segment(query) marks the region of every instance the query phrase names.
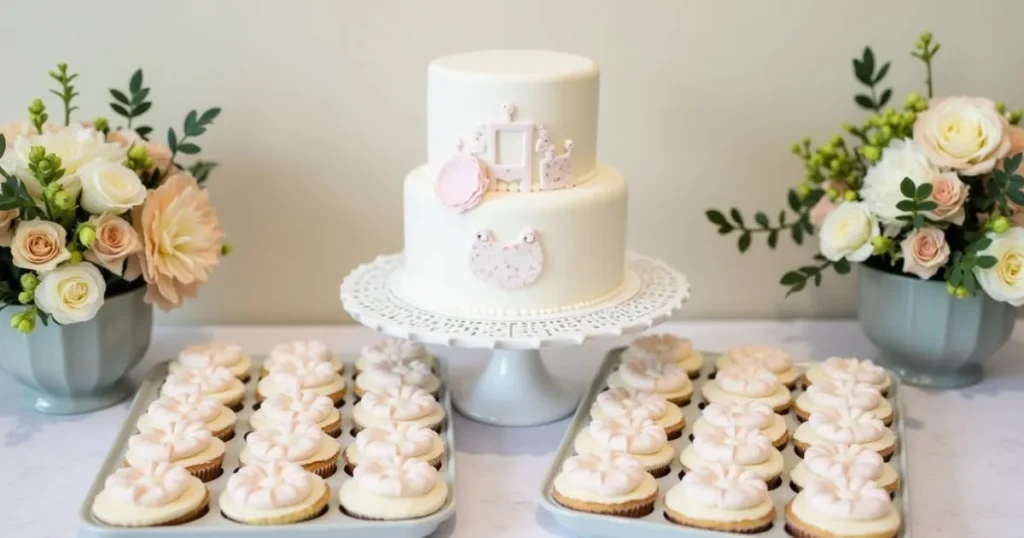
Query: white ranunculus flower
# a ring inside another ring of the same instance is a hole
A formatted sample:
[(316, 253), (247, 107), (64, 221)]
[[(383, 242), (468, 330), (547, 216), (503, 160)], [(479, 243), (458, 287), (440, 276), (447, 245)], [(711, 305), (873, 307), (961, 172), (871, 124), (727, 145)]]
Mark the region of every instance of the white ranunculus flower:
[(127, 151), (119, 144), (106, 142), (103, 133), (75, 124), (55, 131), (21, 137), (15, 140), (11, 146), (0, 160), (0, 165), (7, 171), (13, 173), (24, 182), (29, 193), (38, 200), (42, 195), (42, 187), (28, 168), (30, 149), (34, 146), (43, 146), (47, 153), (53, 153), (60, 157), (65, 176), (59, 181), (71, 195), (77, 196), (79, 189), (79, 169), (96, 160), (111, 162), (123, 162)]
[(893, 140), (887, 148), (883, 150), (881, 159), (866, 172), (862, 189), (858, 193), (883, 225), (903, 225), (896, 217), (907, 214), (896, 208), (896, 204), (905, 198), (900, 189), (900, 185), (904, 178), (909, 178), (917, 185), (932, 182), (941, 172), (932, 164), (914, 140)]
[(987, 235), (992, 241), (991, 246), (978, 254), (996, 257), (996, 266), (988, 269), (975, 268), (974, 273), (983, 290), (995, 300), (1008, 303), (1014, 306), (1024, 305), (1024, 228), (1015, 227), (1002, 234), (991, 233)]
[(35, 303), (41, 310), (51, 315), (56, 322), (63, 324), (70, 324), (88, 321), (93, 318), (104, 303), (105, 283), (101, 273), (95, 266), (87, 262), (82, 262), (77, 264), (65, 264), (43, 275), (35, 291)]
[(990, 172), (998, 160), (1006, 156), (1012, 143), (1007, 135), (1009, 125), (1006, 118), (999, 113), (994, 102), (989, 99), (963, 96), (955, 96), (933, 101), (927, 110), (918, 115), (914, 125), (913, 136), (931, 162), (937, 166), (952, 168), (962, 175), (971, 176)]
[(860, 262), (866, 260), (873, 252), (872, 240), (880, 234), (879, 222), (871, 212), (866, 204), (862, 202), (844, 202), (832, 211), (826, 218), (819, 233), (821, 254), (831, 261), (837, 261), (844, 258), (853, 262)]
[(147, 191), (137, 174), (132, 170), (118, 163), (97, 160), (78, 169), (82, 191), (81, 205), (88, 212), (95, 215), (106, 213), (122, 214), (133, 207), (141, 204), (145, 199)]

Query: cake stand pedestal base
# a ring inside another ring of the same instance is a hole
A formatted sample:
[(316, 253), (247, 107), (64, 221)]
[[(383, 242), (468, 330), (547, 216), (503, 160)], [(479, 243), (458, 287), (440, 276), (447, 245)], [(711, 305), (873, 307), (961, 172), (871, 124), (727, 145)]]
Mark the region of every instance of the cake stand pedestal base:
[(521, 427), (542, 425), (562, 419), (573, 413), (579, 401), (580, 395), (554, 378), (543, 363), (539, 350), (495, 350), (484, 372), (467, 387), (456, 388), (453, 392), (453, 403), (460, 413), (476, 421), (501, 426)]

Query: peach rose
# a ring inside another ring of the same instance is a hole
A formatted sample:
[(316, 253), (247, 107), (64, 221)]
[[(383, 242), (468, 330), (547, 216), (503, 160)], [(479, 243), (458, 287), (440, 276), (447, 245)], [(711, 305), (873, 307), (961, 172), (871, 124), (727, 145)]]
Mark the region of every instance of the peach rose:
[(927, 110), (918, 115), (913, 128), (913, 138), (932, 164), (953, 169), (965, 176), (981, 175), (990, 172), (998, 161), (1007, 155), (1011, 143), (1007, 133), (1009, 125), (1005, 117), (999, 113), (990, 99), (960, 96), (946, 98), (934, 101)]
[(89, 219), (96, 231), (95, 240), (89, 249), (84, 254), (85, 259), (119, 276), (123, 276), (125, 262), (129, 255), (139, 252), (142, 248), (142, 243), (135, 229), (127, 221), (112, 213), (105, 213), (100, 216)]
[(21, 137), (36, 134), (35, 130), (30, 123), (22, 121), (0, 125), (0, 134), (5, 135), (6, 145), (10, 148), (13, 144), (14, 140)]
[(186, 172), (179, 172), (166, 179), (163, 185), (152, 191), (144, 204), (133, 209), (133, 221), (142, 238), (143, 250), (130, 261), (125, 278), (130, 279), (137, 271), (141, 273), (148, 285), (146, 300), (168, 310), (179, 306), (185, 297), (197, 296), (199, 286), (207, 280), (211, 271), (220, 262), (223, 234), (220, 223), (209, 201), (208, 192), (199, 187), (195, 179)]
[(66, 247), (66, 230), (56, 223), (36, 219), (26, 221), (21, 221), (16, 227), (11, 247), (12, 251), (13, 264), (17, 267), (38, 272), (45, 272), (54, 270), (57, 266), (71, 257), (71, 253)]
[(943, 231), (938, 228), (922, 228), (912, 232), (901, 243), (901, 248), (904, 261), (903, 268), (904, 272), (913, 274), (925, 280), (929, 279), (936, 274), (941, 267), (949, 260), (950, 248), (946, 241)]
[(121, 145), (127, 149), (134, 145), (140, 145), (145, 148), (147, 153), (154, 163), (154, 167), (160, 170), (166, 170), (169, 166), (171, 162), (171, 150), (167, 145), (156, 142), (146, 141), (136, 133), (132, 131), (118, 129), (109, 131), (107, 135), (108, 142), (115, 142)]
[(840, 197), (833, 201), (829, 199), (827, 194), (822, 196), (809, 213), (810, 222), (814, 225), (820, 227), (824, 222), (829, 213), (837, 207), (842, 201), (842, 196), (847, 192), (848, 188), (845, 184), (831, 181), (827, 181), (821, 186), (826, 192), (831, 189), (836, 189), (839, 193)]
[(14, 233), (14, 222), (19, 215), (18, 210), (10, 210), (6, 211), (0, 211), (0, 246), (5, 247), (11, 247)]
[(930, 199), (938, 204), (937, 208), (927, 213), (932, 220), (949, 222), (959, 225), (963, 224), (965, 216), (964, 204), (968, 196), (969, 186), (963, 183), (955, 172), (948, 172), (936, 176), (931, 182), (933, 189)]

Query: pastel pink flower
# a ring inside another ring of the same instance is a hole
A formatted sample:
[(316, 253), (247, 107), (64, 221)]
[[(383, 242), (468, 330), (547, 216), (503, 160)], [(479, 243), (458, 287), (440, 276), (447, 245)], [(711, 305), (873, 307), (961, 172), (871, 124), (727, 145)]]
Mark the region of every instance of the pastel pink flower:
[(934, 276), (938, 271), (949, 259), (950, 249), (942, 230), (938, 228), (922, 228), (912, 232), (900, 243), (904, 262), (903, 271), (917, 276), (922, 279), (927, 280)]
[(821, 197), (809, 213), (809, 217), (812, 224), (819, 227), (823, 224), (829, 213), (837, 207), (842, 200), (842, 197), (849, 188), (843, 183), (828, 181), (821, 186), (827, 191), (833, 189), (837, 190), (841, 196), (834, 201), (830, 200), (827, 194)]
[(440, 169), (435, 179), (434, 190), (437, 197), (443, 204), (459, 212), (463, 212), (473, 208), (480, 204), (487, 190), (489, 182), (485, 167), (475, 156), (459, 153), (452, 156)]
[(993, 101), (984, 98), (961, 96), (956, 96), (932, 101), (927, 110), (920, 114), (914, 124), (913, 138), (933, 165), (950, 168), (965, 176), (981, 175), (990, 172), (998, 161), (1005, 157), (1010, 150), (1009, 125), (1005, 117), (999, 113)]
[(957, 174), (953, 172), (948, 172), (936, 176), (932, 181), (933, 190), (930, 199), (939, 205), (936, 209), (928, 212), (928, 216), (934, 220), (950, 222), (959, 225), (963, 224), (965, 216), (964, 204), (968, 198), (969, 186), (962, 182)]

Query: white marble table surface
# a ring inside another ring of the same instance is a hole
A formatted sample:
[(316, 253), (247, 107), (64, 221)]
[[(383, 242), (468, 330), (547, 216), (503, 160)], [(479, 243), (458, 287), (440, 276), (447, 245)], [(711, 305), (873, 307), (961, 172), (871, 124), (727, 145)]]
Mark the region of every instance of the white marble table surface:
[[(1013, 340), (987, 364), (987, 378), (982, 384), (965, 390), (945, 392), (908, 388), (904, 391), (912, 485), (912, 518), (918, 538), (1004, 537), (1024, 535), (1024, 404), (1024, 324), (1019, 324)], [(21, 407), (16, 383), (0, 374), (0, 538), (58, 538), (74, 536), (80, 503), (126, 414), (127, 403), (87, 415), (63, 417), (42, 416)], [(537, 507), (540, 483), (567, 426), (567, 421), (531, 428), (496, 428), (456, 417), (458, 481), (458, 515), (436, 533), (441, 537), (564, 537), (572, 535)], [(786, 348), (798, 359), (821, 359), (828, 355), (871, 356), (873, 349), (852, 321), (817, 322), (677, 322), (662, 326), (666, 330), (691, 337), (700, 349), (719, 351), (740, 343), (771, 343)], [(150, 352), (133, 376), (141, 377), (153, 363), (171, 356), (184, 344), (214, 337), (243, 343), (253, 354), (267, 351), (274, 343), (293, 338), (320, 338), (342, 352), (354, 352), (376, 336), (365, 328), (348, 327), (260, 327), (158, 328)], [(548, 351), (545, 359), (552, 370), (581, 390), (589, 383), (606, 349), (624, 343), (620, 340), (579, 348)], [(449, 351), (453, 380), (462, 380), (483, 367), (482, 352)]]

